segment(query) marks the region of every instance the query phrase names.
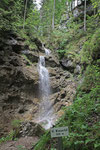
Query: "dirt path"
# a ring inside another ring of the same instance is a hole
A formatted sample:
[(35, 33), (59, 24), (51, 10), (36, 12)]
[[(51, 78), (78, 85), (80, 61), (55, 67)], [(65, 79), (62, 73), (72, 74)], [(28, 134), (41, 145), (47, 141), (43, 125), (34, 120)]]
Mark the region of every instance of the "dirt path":
[(0, 150), (31, 150), (33, 146), (34, 145), (38, 142), (39, 138), (37, 137), (23, 137), (21, 138), (16, 141), (12, 141), (5, 143), (4, 143), (0, 146)]

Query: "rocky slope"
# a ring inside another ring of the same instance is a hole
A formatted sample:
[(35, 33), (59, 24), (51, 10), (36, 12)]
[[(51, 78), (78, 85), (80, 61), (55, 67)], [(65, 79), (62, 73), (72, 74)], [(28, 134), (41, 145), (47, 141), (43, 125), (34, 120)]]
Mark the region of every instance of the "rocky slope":
[[(38, 112), (40, 99), (39, 96), (39, 77), (37, 69), (38, 60), (40, 54), (44, 55), (44, 50), (41, 46), (40, 42), (35, 41), (36, 44), (38, 49), (33, 51), (29, 49), (29, 47), (25, 45), (23, 39), (20, 38), (14, 35), (10, 35), (4, 39), (2, 39), (0, 46), (0, 100), (0, 121), (1, 119), (0, 126), (0, 137), (5, 136), (12, 128), (11, 122), (15, 119), (19, 119), (23, 121), (34, 122), (36, 121), (36, 119)], [(73, 77), (71, 73), (63, 70), (58, 60), (58, 59), (53, 52), (52, 52), (49, 57), (46, 57), (46, 67), (48, 68), (50, 75), (51, 86), (52, 92), (50, 99), (55, 110), (55, 112), (58, 117), (62, 115), (63, 111), (61, 110), (62, 106), (67, 106), (72, 104), (74, 95), (75, 95), (76, 90), (76, 84)], [(27, 135), (26, 133), (25, 136)]]

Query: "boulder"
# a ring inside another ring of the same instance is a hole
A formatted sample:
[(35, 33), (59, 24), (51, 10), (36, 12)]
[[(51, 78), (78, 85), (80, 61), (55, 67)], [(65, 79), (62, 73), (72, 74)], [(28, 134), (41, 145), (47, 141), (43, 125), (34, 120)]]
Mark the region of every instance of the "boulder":
[(74, 69), (74, 74), (80, 74), (81, 72), (81, 66), (78, 64), (77, 63), (75, 70)]
[(64, 58), (60, 61), (60, 62), (63, 67), (70, 72), (73, 73), (75, 68), (75, 63), (71, 60)]
[(24, 54), (28, 59), (28, 61), (29, 59), (31, 63), (38, 63), (39, 55), (37, 52), (33, 52), (29, 50), (25, 50), (21, 52), (23, 53), (21, 54)]
[(60, 66), (59, 61), (56, 59), (58, 58), (52, 55), (48, 56), (50, 57), (46, 57), (45, 61), (46, 59), (46, 67), (48, 67), (48, 66), (53, 68), (58, 67)]

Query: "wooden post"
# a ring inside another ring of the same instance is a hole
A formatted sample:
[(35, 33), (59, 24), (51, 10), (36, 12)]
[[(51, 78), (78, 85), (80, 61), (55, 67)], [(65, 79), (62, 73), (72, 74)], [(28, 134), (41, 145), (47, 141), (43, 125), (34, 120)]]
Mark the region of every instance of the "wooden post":
[(63, 150), (63, 144), (62, 137), (58, 137), (58, 150)]

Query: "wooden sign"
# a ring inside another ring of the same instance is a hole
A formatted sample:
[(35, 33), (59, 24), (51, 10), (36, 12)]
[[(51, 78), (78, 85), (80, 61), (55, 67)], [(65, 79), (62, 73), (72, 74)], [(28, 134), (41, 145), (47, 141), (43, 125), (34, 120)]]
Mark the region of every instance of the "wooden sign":
[(68, 131), (68, 127), (60, 127), (58, 128), (52, 128), (51, 131), (51, 135), (52, 139), (53, 137), (57, 137), (68, 136), (69, 132)]

